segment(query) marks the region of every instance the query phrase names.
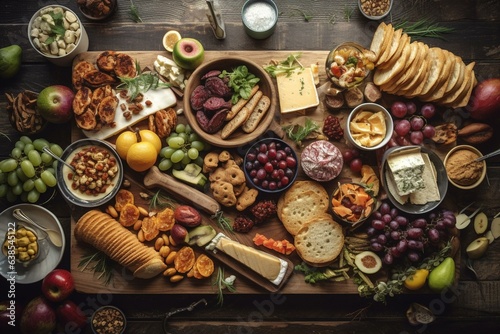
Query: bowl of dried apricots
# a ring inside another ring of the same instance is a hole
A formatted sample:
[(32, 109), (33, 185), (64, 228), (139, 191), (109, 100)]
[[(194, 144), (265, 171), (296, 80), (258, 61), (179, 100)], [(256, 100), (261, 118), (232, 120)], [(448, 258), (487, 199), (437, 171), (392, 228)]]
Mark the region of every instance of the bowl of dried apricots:
[(376, 205), (376, 200), (369, 188), (362, 184), (353, 182), (339, 182), (331, 197), (332, 212), (335, 218), (353, 227), (357, 226), (366, 220), (374, 210)]

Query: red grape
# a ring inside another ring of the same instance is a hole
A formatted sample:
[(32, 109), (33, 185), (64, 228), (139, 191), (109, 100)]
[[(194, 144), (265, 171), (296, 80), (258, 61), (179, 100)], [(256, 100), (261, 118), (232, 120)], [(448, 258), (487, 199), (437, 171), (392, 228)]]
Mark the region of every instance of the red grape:
[(406, 101), (407, 113), (409, 115), (413, 115), (417, 110), (416, 104), (414, 102), (410, 101), (408, 101), (407, 103)]
[(355, 158), (350, 162), (349, 166), (351, 170), (351, 171), (356, 172), (360, 172), (363, 164), (361, 159), (359, 158)]
[(412, 131), (410, 134), (410, 142), (415, 145), (418, 145), (422, 144), (424, 137), (423, 133), (420, 131)]
[(420, 112), (424, 118), (428, 119), (432, 118), (435, 114), (436, 113), (436, 109), (434, 105), (430, 103), (427, 103), (421, 106)]
[(425, 124), (425, 122), (424, 118), (417, 116), (415, 116), (410, 119), (411, 130), (417, 131), (422, 129)]
[(435, 134), (435, 128), (431, 125), (428, 124), (424, 126), (421, 131), (422, 131), (424, 137), (429, 139), (433, 137)]
[(401, 118), (405, 117), (407, 113), (407, 107), (405, 103), (399, 101), (395, 101), (391, 106), (391, 112), (394, 117)]
[(394, 130), (398, 136), (406, 136), (409, 132), (411, 127), (410, 123), (411, 122), (406, 119), (404, 119), (397, 122), (394, 128)]

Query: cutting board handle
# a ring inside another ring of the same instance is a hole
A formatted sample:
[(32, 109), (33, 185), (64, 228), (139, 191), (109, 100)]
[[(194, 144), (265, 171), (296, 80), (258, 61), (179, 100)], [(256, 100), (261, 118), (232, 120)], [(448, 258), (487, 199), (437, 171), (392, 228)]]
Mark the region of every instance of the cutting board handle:
[(157, 166), (153, 166), (145, 176), (143, 182), (145, 187), (149, 189), (158, 187), (163, 189), (185, 203), (201, 210), (211, 215), (214, 215), (221, 210), (219, 203), (214, 199), (208, 195), (192, 187), (177, 180), (173, 177), (160, 171)]

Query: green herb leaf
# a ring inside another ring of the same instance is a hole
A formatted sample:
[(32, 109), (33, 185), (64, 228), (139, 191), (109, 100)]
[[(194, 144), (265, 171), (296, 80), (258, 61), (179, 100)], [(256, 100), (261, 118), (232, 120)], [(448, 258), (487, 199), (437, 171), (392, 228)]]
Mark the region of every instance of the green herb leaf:
[(226, 289), (231, 293), (232, 293), (236, 292), (236, 288), (234, 286), (234, 277), (231, 277), (231, 279), (225, 277), (224, 269), (220, 267), (219, 267), (217, 271), (217, 274), (214, 281), (213, 280), (213, 284), (216, 288), (217, 298), (218, 302), (216, 303), (220, 306), (224, 305), (223, 304), (224, 294), (223, 290)]
[(300, 14), (304, 19), (307, 23), (308, 22), (313, 18), (312, 14), (309, 13), (305, 11), (298, 8), (294, 8), (293, 10), (294, 10), (300, 13)]
[(149, 201), (149, 210), (152, 211), (159, 211), (164, 209), (165, 208), (174, 208), (176, 204), (176, 201), (169, 197), (163, 194), (161, 190), (158, 190), (151, 198)]
[(313, 132), (319, 130), (319, 125), (311, 120), (310, 118), (306, 118), (304, 126), (298, 125), (296, 124), (283, 127), (283, 129), (286, 133), (288, 137), (300, 146), (302, 145), (302, 141), (309, 135)]
[(105, 286), (112, 282), (113, 278), (113, 261), (104, 253), (100, 251), (95, 251), (83, 255), (77, 267), (82, 271), (88, 270), (93, 271), (95, 276), (99, 279), (104, 279)]
[(127, 89), (130, 99), (133, 100), (141, 93), (144, 93), (152, 89), (168, 88), (171, 86), (169, 83), (165, 83), (161, 81), (157, 73), (149, 72), (141, 72), (140, 66), (138, 62), (136, 62), (136, 67), (138, 75), (133, 78), (123, 77), (119, 77), (121, 83), (117, 87), (117, 89)]
[(264, 66), (264, 70), (268, 73), (273, 77), (275, 77), (280, 74), (285, 73), (289, 77), (294, 71), (298, 69), (302, 70), (304, 68), (298, 60), (301, 56), (299, 52), (298, 54), (291, 54), (284, 60), (280, 62)]
[(400, 22), (394, 23), (394, 30), (401, 29), (406, 33), (411, 36), (416, 37), (428, 37), (435, 38), (444, 39), (442, 35), (444, 34), (453, 32), (455, 30), (452, 28), (444, 27), (439, 25), (438, 23), (434, 23), (428, 19), (423, 19), (413, 23), (405, 20)]
[(254, 86), (261, 80), (253, 74), (249, 72), (248, 68), (244, 65), (241, 65), (230, 71), (223, 70), (219, 77), (222, 78), (226, 77), (229, 79), (228, 86), (233, 90), (233, 94), (230, 101), (234, 104), (236, 104), (240, 98), (247, 99), (250, 97), (251, 91)]
[(215, 220), (219, 227), (222, 228), (224, 231), (231, 232), (232, 234), (233, 230), (231, 225), (231, 221), (229, 218), (225, 217), (222, 211), (218, 211), (212, 216), (210, 217)]
[(140, 16), (138, 8), (135, 5), (132, 0), (130, 0), (130, 6), (129, 15), (133, 21), (137, 23), (142, 22), (142, 18)]

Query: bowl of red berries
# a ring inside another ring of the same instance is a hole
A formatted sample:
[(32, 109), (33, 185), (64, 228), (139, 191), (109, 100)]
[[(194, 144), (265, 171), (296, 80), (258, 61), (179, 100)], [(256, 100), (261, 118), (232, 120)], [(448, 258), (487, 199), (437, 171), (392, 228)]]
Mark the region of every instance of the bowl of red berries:
[(294, 181), (298, 173), (298, 159), (295, 151), (287, 143), (280, 139), (274, 138), (267, 138), (259, 141), (252, 145), (247, 151), (244, 157), (244, 170), (247, 181), (250, 185), (260, 191), (267, 193), (279, 193), (287, 189)]

